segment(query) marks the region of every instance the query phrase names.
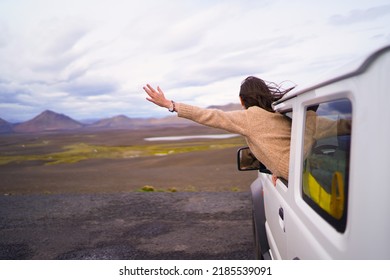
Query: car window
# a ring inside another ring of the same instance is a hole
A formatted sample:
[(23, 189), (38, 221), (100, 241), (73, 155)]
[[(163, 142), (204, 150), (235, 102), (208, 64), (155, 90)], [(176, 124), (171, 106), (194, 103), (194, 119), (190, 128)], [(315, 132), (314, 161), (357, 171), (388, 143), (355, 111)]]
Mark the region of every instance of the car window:
[(339, 231), (343, 232), (345, 230), (348, 192), (350, 148), (351, 139), (352, 109), (352, 105), (348, 98), (314, 105), (306, 108), (305, 128), (303, 158), (302, 187), (302, 195), (304, 200), (320, 215)]

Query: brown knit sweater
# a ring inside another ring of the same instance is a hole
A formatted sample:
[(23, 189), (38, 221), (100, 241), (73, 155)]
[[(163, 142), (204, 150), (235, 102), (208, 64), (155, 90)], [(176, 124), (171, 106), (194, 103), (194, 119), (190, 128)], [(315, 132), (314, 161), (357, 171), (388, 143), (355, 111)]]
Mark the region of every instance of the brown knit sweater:
[(176, 103), (176, 110), (179, 116), (196, 122), (205, 125), (226, 130), (226, 131), (243, 135), (246, 139), (248, 145), (258, 160), (262, 162), (274, 175), (288, 179), (290, 146), (291, 126), (291, 121), (279, 113), (272, 113), (257, 107), (251, 107), (246, 110), (225, 112), (217, 109), (205, 109), (181, 103)]

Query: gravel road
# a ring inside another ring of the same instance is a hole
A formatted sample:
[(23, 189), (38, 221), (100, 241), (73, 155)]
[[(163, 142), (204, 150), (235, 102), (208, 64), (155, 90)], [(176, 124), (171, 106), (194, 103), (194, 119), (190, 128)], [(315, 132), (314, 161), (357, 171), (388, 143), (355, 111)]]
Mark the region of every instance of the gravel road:
[(112, 260), (135, 259), (142, 260), (163, 259), (254, 259), (252, 235), (250, 193), (244, 192), (144, 193), (131, 192), (129, 193), (101, 194), (22, 195), (0, 197), (0, 259), (36, 259), (40, 260), (61, 259), (91, 259)]

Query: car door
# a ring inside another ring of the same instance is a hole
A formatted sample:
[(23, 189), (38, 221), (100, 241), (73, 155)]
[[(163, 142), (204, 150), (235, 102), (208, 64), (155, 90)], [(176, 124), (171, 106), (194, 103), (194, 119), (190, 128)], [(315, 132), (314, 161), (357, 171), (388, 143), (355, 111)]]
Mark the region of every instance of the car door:
[(264, 202), (266, 217), (266, 229), (268, 241), (271, 251), (272, 257), (275, 259), (283, 259), (287, 258), (287, 242), (285, 222), (285, 211), (288, 207), (286, 202), (287, 188), (282, 181), (278, 180), (275, 187), (273, 184), (271, 175), (262, 174), (264, 182)]
[(293, 176), (294, 188), (293, 194), (289, 202), (290, 210), (284, 215), (288, 217), (286, 224), (288, 254), (287, 259), (328, 259), (333, 257), (337, 243), (341, 238), (346, 228), (347, 214), (348, 188), (352, 117), (352, 104), (346, 91), (331, 95), (329, 98), (311, 99), (312, 95), (300, 96), (302, 100), (297, 102), (302, 110), (300, 125), (295, 126), (297, 138), (295, 144), (295, 158), (289, 163), (295, 165), (295, 171)]

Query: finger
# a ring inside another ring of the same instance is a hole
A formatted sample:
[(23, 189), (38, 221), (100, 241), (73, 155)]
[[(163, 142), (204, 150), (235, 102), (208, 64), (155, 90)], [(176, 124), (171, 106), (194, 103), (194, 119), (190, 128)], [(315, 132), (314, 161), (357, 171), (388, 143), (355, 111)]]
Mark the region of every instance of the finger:
[(152, 92), (156, 92), (154, 88), (148, 84), (147, 83), (147, 88)]
[(158, 85), (157, 89), (159, 93), (162, 97), (165, 97), (163, 92), (159, 86)]
[(146, 89), (144, 87), (144, 89), (147, 94), (147, 95), (151, 97), (151, 93)]
[(154, 97), (152, 96), (153, 94), (153, 88), (151, 91), (151, 89), (147, 87), (143, 87), (144, 90), (149, 96)]
[(156, 104), (154, 105), (162, 106), (158, 103), (159, 102), (154, 99), (152, 98), (148, 98), (147, 96), (146, 100), (148, 100), (150, 102)]

